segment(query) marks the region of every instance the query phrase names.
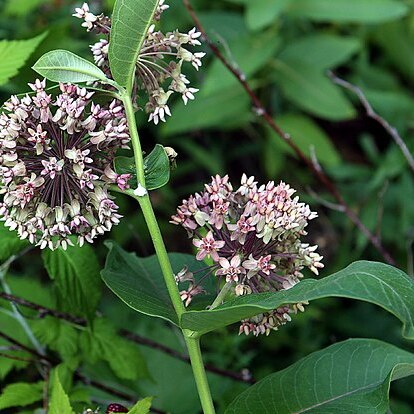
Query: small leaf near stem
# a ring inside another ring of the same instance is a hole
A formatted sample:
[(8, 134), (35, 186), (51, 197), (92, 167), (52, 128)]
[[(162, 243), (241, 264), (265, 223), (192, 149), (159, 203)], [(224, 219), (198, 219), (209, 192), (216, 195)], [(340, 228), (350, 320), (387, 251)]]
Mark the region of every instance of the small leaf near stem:
[(228, 281), (230, 282), (226, 282), (226, 283), (221, 290), (212, 304), (209, 309), (211, 310), (216, 308), (217, 306), (221, 305), (226, 296), (230, 290), (233, 284), (233, 281)]

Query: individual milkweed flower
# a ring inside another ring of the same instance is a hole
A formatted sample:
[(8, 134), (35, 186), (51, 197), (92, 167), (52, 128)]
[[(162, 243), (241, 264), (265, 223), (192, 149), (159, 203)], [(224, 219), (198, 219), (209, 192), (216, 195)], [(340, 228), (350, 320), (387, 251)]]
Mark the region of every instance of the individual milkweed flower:
[[(282, 182), (278, 184), (271, 182), (259, 186), (254, 177), (242, 176), (240, 187), (234, 190), (228, 176), (216, 176), (205, 187), (205, 191), (189, 197), (177, 210), (177, 214), (172, 217), (171, 222), (186, 229), (198, 251), (196, 256), (197, 260), (203, 260), (210, 255), (214, 263), (208, 272), (215, 274), (218, 279), (223, 278), (230, 286), (234, 295), (239, 296), (262, 292), (272, 292), (291, 288), (303, 277), (302, 270), (307, 268), (317, 275), (319, 269), (323, 267), (322, 258), (316, 251), (317, 247), (302, 242), (301, 238), (307, 234), (305, 230), (309, 221), (317, 217), (316, 213), (311, 211), (308, 205), (299, 201), (294, 189)], [(303, 303), (285, 306), (243, 321), (239, 333), (268, 334), (291, 319), (289, 314), (304, 310)]]
[[(149, 28), (140, 50), (136, 64), (135, 92), (139, 106), (149, 114), (149, 122), (156, 124), (160, 122), (166, 122), (167, 117), (172, 115), (168, 103), (172, 94), (176, 93), (180, 94), (185, 105), (190, 101), (195, 99), (195, 94), (199, 90), (190, 86), (190, 82), (182, 71), (182, 66), (189, 62), (197, 71), (202, 65), (202, 59), (206, 53), (189, 50), (194, 46), (200, 46), (201, 33), (195, 27), (187, 33), (182, 33), (177, 30), (165, 33), (156, 30), (154, 23)], [(88, 4), (84, 3), (82, 7), (76, 8), (74, 16), (83, 20), (82, 26), (86, 27), (88, 31), (105, 34), (108, 38), (104, 38), (90, 46), (96, 64), (111, 78), (108, 55), (109, 51), (109, 37), (111, 26), (110, 18), (102, 15), (96, 16), (90, 12)], [(164, 0), (160, 0), (154, 16), (155, 21), (159, 20), (163, 12), (169, 8)], [(147, 96), (146, 102), (141, 104), (140, 90)]]
[(122, 189), (128, 188), (129, 174), (118, 175), (111, 169), (117, 148), (128, 148), (129, 136), (122, 107), (116, 99), (108, 105), (99, 106), (92, 102), (93, 93), (72, 84), (60, 84), (60, 94), (54, 97), (45, 91), (46, 81), (36, 80), (34, 84), (28, 84), (35, 94), (21, 98), (13, 96), (4, 105), (5, 112), (0, 115), (0, 193), (2, 197), (0, 212), (6, 227), (17, 232), (21, 239), (26, 239), (42, 248), (54, 249), (60, 246), (65, 249), (73, 243), (73, 237), (81, 245), (108, 231), (119, 222), (118, 206), (114, 202), (108, 192), (108, 184), (116, 184)]

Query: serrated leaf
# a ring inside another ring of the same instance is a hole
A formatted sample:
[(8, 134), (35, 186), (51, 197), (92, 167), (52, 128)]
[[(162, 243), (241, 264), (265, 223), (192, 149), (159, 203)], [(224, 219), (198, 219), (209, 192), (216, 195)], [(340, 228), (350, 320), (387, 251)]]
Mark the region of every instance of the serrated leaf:
[(70, 401), (68, 396), (65, 392), (60, 381), (59, 376), (57, 368), (54, 372), (53, 381), (49, 406), (48, 414), (75, 414), (71, 406)]
[(407, 14), (409, 10), (408, 6), (399, 1), (391, 0), (296, 0), (290, 4), (288, 11), (290, 16), (308, 18), (315, 21), (321, 22), (325, 21), (343, 23), (378, 23), (398, 19)]
[(355, 110), (338, 86), (333, 84), (324, 73), (320, 70), (299, 60), (290, 59), (284, 61), (280, 60), (274, 61), (275, 73), (275, 79), (285, 95), (288, 99), (300, 108), (317, 116), (331, 120), (342, 120), (351, 118), (355, 116)]
[(150, 410), (152, 403), (153, 397), (148, 397), (146, 398), (141, 400), (136, 403), (128, 412), (128, 414), (148, 414)]
[(54, 50), (45, 54), (36, 62), (32, 68), (34, 70), (42, 76), (54, 82), (73, 83), (77, 83), (99, 81), (106, 81), (107, 79), (104, 73), (96, 66), (92, 63), (73, 53), (65, 50)]
[(61, 249), (54, 251), (45, 250), (42, 255), (46, 269), (56, 288), (58, 301), (61, 309), (79, 315), (85, 315), (92, 318), (101, 296), (101, 292), (100, 267), (96, 256), (92, 248), (88, 244), (81, 247), (72, 247), (65, 251)]
[(0, 85), (5, 84), (9, 79), (17, 74), (19, 70), (25, 63), (30, 56), (47, 35), (47, 31), (31, 39), (25, 40), (0, 40)]
[(117, 377), (127, 380), (136, 380), (140, 378), (148, 378), (149, 375), (145, 360), (136, 345), (118, 335), (114, 327), (106, 320), (101, 318), (94, 321), (93, 326), (91, 330), (86, 330), (82, 333), (80, 341), (83, 352), (88, 356), (89, 362), (93, 364), (100, 360), (106, 361), (109, 365)]
[[(145, 314), (162, 318), (175, 324), (179, 323), (167, 291), (159, 264), (156, 255), (144, 258), (137, 257), (134, 253), (129, 253), (113, 242), (107, 242), (106, 244), (109, 250), (105, 266), (101, 273), (104, 281), (111, 290), (132, 309)], [(191, 271), (199, 270), (206, 266), (202, 263), (195, 260), (194, 256), (178, 253), (170, 253), (169, 256), (174, 273), (177, 273), (187, 265)]]
[(386, 413), (389, 405), (388, 395), (390, 382), (414, 374), (414, 355), (389, 344), (374, 339), (353, 339), (335, 344), (323, 350), (313, 353), (285, 369), (266, 377), (248, 389), (237, 397), (226, 410), (224, 414), (234, 414), (238, 413), (249, 414), (257, 413), (270, 414), (310, 413), (319, 414), (343, 413), (352, 414), (381, 414)]
[(292, 288), (288, 290), (271, 293), (264, 293), (244, 296), (233, 299), (210, 311), (190, 311), (183, 314), (180, 327), (204, 333), (208, 332), (253, 316), (263, 312), (275, 309), (285, 304), (290, 304), (308, 301), (328, 297), (343, 297), (361, 300), (378, 305), (399, 318), (403, 325), (403, 334), (405, 338), (414, 339), (414, 283), (410, 277), (400, 270), (391, 266), (381, 263), (365, 261), (359, 261), (353, 263), (344, 269), (320, 280), (308, 279), (302, 281)]
[(41, 381), (36, 383), (17, 383), (11, 384), (5, 387), (2, 391), (0, 398), (0, 409), (3, 409), (13, 407), (19, 407), (29, 405), (35, 402), (42, 400), (43, 394), (44, 383), (45, 382)]
[(126, 87), (128, 91), (132, 90), (133, 81), (136, 63), (144, 40), (152, 20), (158, 4), (158, 0), (116, 0), (113, 11), (111, 31), (109, 47), (109, 59), (111, 72), (113, 77), (121, 86)]

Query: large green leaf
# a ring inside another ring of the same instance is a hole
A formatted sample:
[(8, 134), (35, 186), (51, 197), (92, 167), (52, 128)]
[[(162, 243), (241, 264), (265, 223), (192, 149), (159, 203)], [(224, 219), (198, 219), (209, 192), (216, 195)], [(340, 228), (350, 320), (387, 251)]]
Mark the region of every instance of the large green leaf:
[(283, 60), (298, 60), (304, 63), (320, 70), (325, 70), (336, 66), (345, 62), (361, 48), (361, 42), (357, 37), (341, 36), (320, 32), (322, 33), (313, 34), (306, 36), (299, 37), (293, 42), (287, 45), (279, 55), (279, 58)]
[(276, 20), (279, 15), (283, 12), (292, 1), (293, 0), (280, 0), (276, 1), (272, 0), (257, 0), (246, 2), (246, 18), (247, 26), (252, 30), (259, 30), (269, 25)]
[(378, 23), (397, 19), (407, 14), (409, 10), (407, 5), (400, 1), (392, 0), (299, 0), (295, 0), (290, 6), (288, 10), (290, 15), (297, 17), (304, 17), (316, 21), (329, 21), (341, 23)]
[(113, 11), (111, 33), (109, 49), (109, 57), (111, 72), (114, 79), (122, 86), (130, 90), (132, 89), (135, 68), (139, 53), (158, 4), (158, 0), (116, 0)]
[(182, 102), (178, 102), (172, 107), (173, 119), (165, 123), (162, 128), (162, 132), (166, 135), (170, 135), (193, 131), (205, 128), (218, 128), (225, 129), (244, 126), (253, 117), (250, 106), (250, 100), (244, 89), (238, 85), (234, 85), (219, 92), (215, 92), (207, 95), (203, 94), (198, 95), (194, 101), (190, 103), (187, 108)]
[(274, 62), (275, 72), (275, 79), (288, 99), (302, 109), (320, 117), (335, 121), (351, 118), (355, 116), (355, 110), (339, 88), (331, 82), (327, 76), (320, 70), (311, 65), (306, 64), (299, 60), (288, 59), (284, 60), (280, 59)]
[[(290, 113), (281, 115), (277, 117), (276, 121), (281, 128), (286, 132), (291, 135), (294, 142), (304, 153), (310, 157), (312, 153), (312, 148), (319, 162), (324, 165), (329, 166), (339, 165), (340, 160), (340, 156), (335, 147), (332, 143), (328, 135), (309, 117), (302, 115)], [(269, 129), (269, 135), (268, 139), (269, 143), (267, 149), (271, 154), (281, 150), (295, 156), (296, 155), (286, 142), (281, 140), (275, 135), (274, 131)]]
[(105, 74), (96, 66), (92, 63), (73, 53), (66, 50), (54, 50), (45, 54), (36, 62), (32, 68), (42, 76), (54, 82), (73, 83), (77, 83), (99, 81), (107, 81)]
[(19, 70), (25, 63), (30, 56), (47, 35), (47, 32), (46, 32), (31, 39), (25, 40), (15, 40), (11, 41), (5, 40), (0, 40), (0, 85), (5, 84), (9, 79), (17, 74)]
[(376, 304), (398, 317), (403, 324), (403, 335), (410, 339), (414, 339), (414, 282), (410, 277), (400, 270), (391, 266), (381, 263), (365, 261), (359, 261), (353, 263), (344, 269), (332, 275), (319, 280), (309, 279), (302, 281), (291, 289), (274, 293), (263, 293), (235, 298), (210, 311), (190, 311), (182, 315), (181, 326), (190, 329), (204, 333), (279, 307), (284, 304), (290, 304), (318, 299), (326, 297), (343, 297), (361, 300)]
[[(105, 267), (101, 272), (103, 280), (114, 293), (130, 307), (139, 312), (152, 316), (159, 317), (178, 325), (177, 317), (167, 291), (157, 257), (153, 256), (144, 258), (137, 257), (134, 253), (129, 253), (113, 242), (106, 242), (110, 252), (107, 257)], [(196, 261), (193, 256), (179, 253), (170, 253), (169, 256), (174, 273), (177, 273), (187, 265), (191, 271), (202, 269), (206, 265), (201, 262)]]
[(44, 381), (34, 383), (17, 383), (11, 384), (5, 387), (2, 391), (0, 397), (0, 409), (6, 409), (4, 408), (23, 406), (29, 405), (35, 402), (42, 400), (43, 396)]
[(93, 250), (88, 244), (82, 247), (71, 247), (67, 251), (60, 249), (53, 251), (45, 250), (42, 255), (46, 269), (49, 275), (54, 281), (54, 285), (57, 291), (57, 298), (60, 306), (63, 310), (80, 315), (93, 316), (101, 296), (101, 292), (100, 267), (96, 256)]
[(229, 414), (253, 414), (257, 413), (266, 414), (285, 414), (302, 413), (325, 414), (339, 413), (356, 414), (364, 413), (369, 414), (386, 414), (389, 405), (388, 394), (391, 381), (406, 377), (414, 374), (414, 355), (389, 344), (377, 340), (367, 339), (354, 339), (335, 344), (323, 350), (313, 353), (285, 369), (266, 377), (238, 396), (230, 405), (224, 413)]

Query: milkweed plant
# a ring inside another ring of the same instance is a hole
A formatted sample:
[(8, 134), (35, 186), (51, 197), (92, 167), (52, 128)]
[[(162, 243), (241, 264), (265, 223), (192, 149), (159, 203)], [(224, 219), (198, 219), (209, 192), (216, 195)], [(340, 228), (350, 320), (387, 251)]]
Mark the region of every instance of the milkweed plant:
[[(151, 201), (151, 192), (165, 184), (178, 156), (174, 149), (158, 145), (145, 159), (135, 113), (144, 113), (146, 121), (157, 125), (175, 120), (169, 104), (178, 96), (184, 105), (190, 105), (203, 85), (190, 83), (190, 71), (202, 71), (207, 49), (202, 32), (196, 26), (187, 31), (172, 30), (165, 33), (159, 30), (159, 19), (165, 19), (164, 26), (168, 26), (168, 17), (164, 15), (170, 6), (163, 0), (116, 0), (112, 17), (94, 13), (86, 2), (75, 9), (73, 15), (87, 31), (96, 35), (96, 41), (90, 47), (89, 61), (65, 50), (49, 51), (32, 66), (39, 76), (28, 85), (27, 93), (12, 96), (4, 104), (0, 119), (0, 218), (14, 237), (27, 241), (32, 248), (44, 250), (51, 258), (75, 248), (83, 249), (108, 233), (124, 219), (116, 197), (121, 193), (133, 198), (139, 207), (135, 213), (144, 217), (156, 254), (159, 270), (148, 269), (151, 280), (140, 278), (141, 259), (127, 253), (111, 241), (102, 279), (115, 294), (135, 311), (166, 320), (179, 329), (186, 344), (203, 413), (215, 414), (215, 397), (211, 392), (200, 349), (200, 340), (204, 334), (235, 323), (234, 334), (250, 336), (252, 341), (261, 335), (274, 335), (319, 298), (334, 296), (365, 300), (387, 309), (402, 321), (406, 338), (413, 339), (414, 287), (411, 279), (400, 270), (381, 263), (359, 261), (334, 274), (318, 276), (324, 266), (312, 232), (312, 223), (318, 217), (289, 184), (278, 179), (262, 184), (252, 176), (231, 177), (217, 174), (194, 194), (187, 197), (171, 216), (170, 223), (182, 228), (181, 235), (195, 254), (183, 255), (178, 263), (166, 249)], [(393, 379), (414, 373), (414, 355), (379, 341), (355, 338), (312, 354), (282, 371), (269, 375), (240, 394), (226, 409), (226, 413), (364, 412), (386, 413), (388, 405), (388, 385)], [(105, 407), (107, 413), (143, 413), (150, 411), (151, 399), (140, 400), (133, 408), (121, 398)], [(56, 385), (46, 411), (66, 413), (70, 402), (62, 387)], [(28, 335), (33, 335), (21, 314), (18, 320)], [(46, 359), (45, 348), (37, 342), (37, 351)], [(83, 413), (95, 413), (95, 407), (89, 407)], [(152, 402), (156, 413), (157, 402), (156, 395)], [(147, 283), (160, 288), (148, 290)]]

